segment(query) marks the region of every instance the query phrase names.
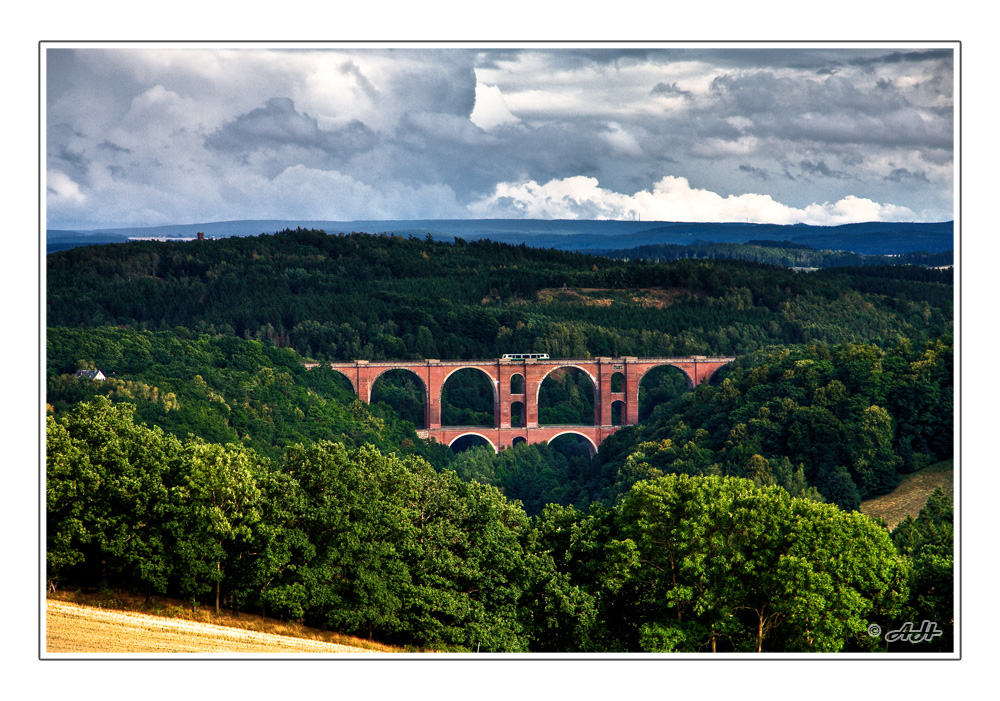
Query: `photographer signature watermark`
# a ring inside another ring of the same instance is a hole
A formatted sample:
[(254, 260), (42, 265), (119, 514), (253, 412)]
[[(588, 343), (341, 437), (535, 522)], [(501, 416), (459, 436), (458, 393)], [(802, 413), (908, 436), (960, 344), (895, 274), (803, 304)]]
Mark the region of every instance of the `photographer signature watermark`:
[[(923, 619), (919, 628), (915, 628), (915, 624), (911, 621), (904, 622), (900, 628), (889, 631), (884, 638), (887, 643), (899, 642), (920, 643), (933, 641), (937, 637), (943, 635), (943, 630), (939, 628), (936, 622)], [(868, 634), (872, 637), (880, 637), (882, 632), (881, 627), (875, 623), (868, 626)]]

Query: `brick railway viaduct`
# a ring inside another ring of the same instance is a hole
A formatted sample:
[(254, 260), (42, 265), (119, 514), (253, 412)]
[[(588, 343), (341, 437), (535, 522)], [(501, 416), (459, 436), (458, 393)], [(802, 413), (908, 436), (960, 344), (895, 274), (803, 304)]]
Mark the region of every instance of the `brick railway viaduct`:
[[(496, 451), (524, 440), (530, 443), (547, 442), (566, 433), (583, 436), (589, 443), (593, 455), (602, 441), (625, 425), (637, 425), (639, 408), (639, 385), (646, 372), (658, 366), (673, 366), (684, 372), (690, 387), (708, 381), (719, 368), (733, 361), (734, 357), (714, 357), (694, 356), (686, 358), (639, 358), (635, 357), (574, 359), (501, 359), (489, 360), (357, 361), (346, 363), (328, 363), (329, 367), (346, 376), (360, 399), (369, 404), (375, 380), (384, 372), (402, 369), (414, 373), (423, 383), (425, 403), (425, 430), (418, 430), (418, 435), (450, 445), (463, 436), (473, 435), (485, 439)], [(538, 398), (543, 379), (559, 368), (576, 368), (587, 374), (594, 386), (594, 425), (538, 425)], [(480, 370), (490, 379), (494, 390), (494, 427), (471, 427), (441, 426), (441, 398), (444, 384), (453, 373), (464, 369)], [(516, 413), (523, 418), (521, 426), (512, 425), (512, 416)], [(620, 423), (612, 423), (613, 408), (619, 409)], [(319, 363), (309, 363), (306, 368), (318, 367)]]

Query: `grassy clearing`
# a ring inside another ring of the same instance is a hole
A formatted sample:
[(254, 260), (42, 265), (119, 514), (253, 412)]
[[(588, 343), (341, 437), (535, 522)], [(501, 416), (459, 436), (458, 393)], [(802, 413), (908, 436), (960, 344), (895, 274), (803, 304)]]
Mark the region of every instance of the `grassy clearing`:
[(954, 498), (953, 460), (947, 460), (929, 466), (917, 472), (906, 475), (894, 491), (888, 494), (862, 502), (860, 512), (872, 517), (884, 519), (891, 530), (908, 516), (916, 518), (932, 492), (939, 487), (950, 497)]
[(58, 592), (49, 596), (47, 603), (46, 648), (48, 652), (111, 652), (115, 653), (170, 652), (256, 653), (333, 652), (402, 652), (402, 649), (354, 637), (246, 613), (235, 614), (225, 610), (218, 616), (208, 607), (196, 607), (194, 611), (185, 602), (169, 599), (156, 599), (147, 604), (142, 597), (123, 592), (101, 593)]
[(672, 288), (614, 289), (608, 288), (543, 288), (538, 291), (538, 300), (542, 303), (564, 302), (569, 303), (580, 303), (590, 306), (610, 306), (614, 303), (632, 304), (660, 309), (668, 307), (679, 300), (693, 296), (688, 290)]

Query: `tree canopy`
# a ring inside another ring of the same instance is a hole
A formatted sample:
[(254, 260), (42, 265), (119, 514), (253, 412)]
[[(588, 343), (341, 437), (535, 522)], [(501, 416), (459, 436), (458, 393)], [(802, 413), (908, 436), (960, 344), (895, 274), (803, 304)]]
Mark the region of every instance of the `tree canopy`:
[(535, 521), (492, 486), (462, 481), (454, 471), (437, 472), (421, 458), (385, 455), (371, 445), (355, 449), (329, 442), (289, 447), (278, 465), (239, 445), (208, 444), (195, 437), (185, 441), (134, 423), (131, 406), (97, 398), (57, 420), (50, 417), (47, 435), (48, 577), (65, 583), (134, 587), (150, 594), (172, 594), (236, 608), (255, 609), (321, 626), (421, 648), (502, 651), (552, 650), (826, 651), (872, 648), (865, 627), (898, 615), (907, 599), (908, 566), (884, 530), (865, 516), (793, 497), (779, 487), (759, 488), (750, 480), (672, 475), (636, 484), (614, 508), (595, 508), (589, 515), (570, 507), (547, 507)]

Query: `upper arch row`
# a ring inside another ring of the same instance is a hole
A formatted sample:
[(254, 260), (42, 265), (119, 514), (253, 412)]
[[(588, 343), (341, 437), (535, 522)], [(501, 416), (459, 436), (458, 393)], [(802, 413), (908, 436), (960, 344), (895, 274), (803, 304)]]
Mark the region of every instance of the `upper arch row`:
[[(432, 394), (439, 395), (448, 379), (460, 370), (473, 369), (485, 374), (493, 387), (494, 403), (500, 402), (500, 380), (512, 383), (509, 388), (511, 394), (524, 394), (527, 375), (534, 374), (537, 395), (543, 381), (559, 369), (574, 368), (587, 376), (596, 393), (635, 393), (646, 373), (655, 368), (666, 366), (673, 366), (683, 373), (689, 388), (708, 380), (718, 369), (736, 358), (714, 358), (696, 356), (687, 359), (640, 359), (636, 358), (583, 360), (568, 359), (541, 363), (530, 361), (523, 363), (523, 369), (508, 361), (487, 362), (471, 361), (467, 362), (430, 360), (424, 361), (380, 362), (356, 361), (352, 363), (330, 363), (330, 367), (346, 377), (357, 395), (366, 402), (370, 401), (372, 388), (376, 380), (385, 373), (394, 370), (407, 370), (417, 376), (424, 386), (425, 398), (430, 402)], [(632, 378), (630, 389), (626, 390), (626, 366)], [(611, 386), (601, 387), (601, 377)], [(544, 371), (539, 378), (537, 371)]]

